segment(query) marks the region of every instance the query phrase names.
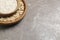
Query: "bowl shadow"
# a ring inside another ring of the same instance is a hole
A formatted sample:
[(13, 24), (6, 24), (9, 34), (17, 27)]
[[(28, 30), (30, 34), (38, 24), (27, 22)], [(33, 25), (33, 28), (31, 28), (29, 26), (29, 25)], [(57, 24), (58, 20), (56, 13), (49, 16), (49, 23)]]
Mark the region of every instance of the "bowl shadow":
[(21, 20), (13, 24), (4, 25), (0, 25), (0, 30), (4, 30), (15, 27), (23, 20), (21, 18)]

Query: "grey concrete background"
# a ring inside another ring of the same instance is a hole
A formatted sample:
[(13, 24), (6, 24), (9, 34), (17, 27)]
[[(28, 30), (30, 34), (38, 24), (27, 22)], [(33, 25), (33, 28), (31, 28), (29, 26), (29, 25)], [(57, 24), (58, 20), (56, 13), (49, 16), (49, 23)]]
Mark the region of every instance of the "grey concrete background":
[(60, 0), (26, 0), (26, 1), (28, 5), (28, 9), (27, 13), (25, 17), (19, 24), (14, 27), (4, 30), (0, 30), (0, 40), (60, 40)]

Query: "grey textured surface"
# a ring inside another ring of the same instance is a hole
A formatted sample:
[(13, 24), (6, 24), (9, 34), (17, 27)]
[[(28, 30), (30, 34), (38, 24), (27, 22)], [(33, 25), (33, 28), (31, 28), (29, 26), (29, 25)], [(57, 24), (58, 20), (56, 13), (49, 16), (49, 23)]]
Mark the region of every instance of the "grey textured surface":
[(60, 0), (26, 0), (26, 1), (28, 5), (28, 10), (26, 15), (24, 19), (17, 25), (15, 27), (4, 30), (0, 30), (0, 40), (60, 40)]

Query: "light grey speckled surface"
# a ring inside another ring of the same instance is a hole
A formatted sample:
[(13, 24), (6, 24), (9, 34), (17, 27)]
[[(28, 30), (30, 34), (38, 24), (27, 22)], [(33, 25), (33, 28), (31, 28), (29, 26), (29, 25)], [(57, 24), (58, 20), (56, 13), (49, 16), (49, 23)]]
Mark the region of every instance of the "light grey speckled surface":
[(26, 1), (28, 5), (28, 10), (26, 15), (24, 19), (17, 25), (15, 27), (4, 30), (0, 30), (0, 40), (60, 40), (60, 0), (26, 0)]

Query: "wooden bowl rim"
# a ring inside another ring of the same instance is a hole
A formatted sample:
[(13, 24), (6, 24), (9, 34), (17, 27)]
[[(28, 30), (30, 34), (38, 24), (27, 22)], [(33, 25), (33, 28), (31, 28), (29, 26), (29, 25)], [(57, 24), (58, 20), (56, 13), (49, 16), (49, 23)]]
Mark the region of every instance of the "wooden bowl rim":
[(25, 4), (24, 5), (25, 8), (23, 14), (20, 18), (13, 22), (8, 23), (10, 22), (4, 23), (0, 23), (2, 25), (13, 24), (14, 24), (18, 22), (22, 19), (23, 19), (26, 14), (27, 8), (26, 1), (24, 0), (21, 1)]

